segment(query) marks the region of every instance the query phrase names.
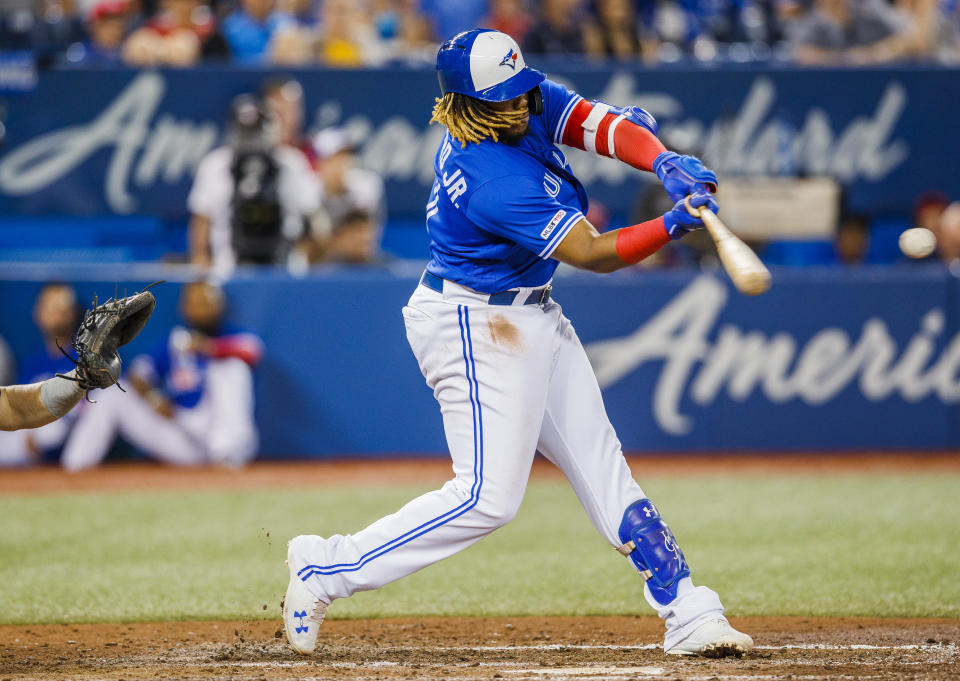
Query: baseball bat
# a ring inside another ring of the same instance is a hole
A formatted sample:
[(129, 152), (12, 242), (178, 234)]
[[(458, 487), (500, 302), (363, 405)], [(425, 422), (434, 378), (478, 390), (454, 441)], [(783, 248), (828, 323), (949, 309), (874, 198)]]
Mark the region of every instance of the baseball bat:
[(746, 295), (755, 296), (767, 291), (771, 284), (771, 274), (752, 250), (741, 240), (706, 206), (695, 208), (690, 205), (688, 196), (685, 200), (685, 206), (690, 214), (700, 217), (716, 246), (722, 264), (738, 291)]

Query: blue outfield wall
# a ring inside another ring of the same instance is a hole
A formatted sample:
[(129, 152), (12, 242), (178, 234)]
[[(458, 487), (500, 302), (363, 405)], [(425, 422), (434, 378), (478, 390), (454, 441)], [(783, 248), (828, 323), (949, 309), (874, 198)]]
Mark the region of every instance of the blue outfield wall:
[[(852, 210), (899, 218), (908, 216), (917, 195), (930, 190), (951, 191), (960, 185), (960, 165), (944, 158), (944, 151), (960, 148), (960, 131), (951, 94), (960, 88), (960, 70), (955, 68), (809, 69), (763, 64), (694, 69), (549, 60), (537, 65), (585, 96), (623, 105), (642, 105), (659, 119), (664, 140), (682, 141), (722, 175), (831, 175), (848, 187)], [(210, 68), (182, 70), (58, 69), (40, 72), (32, 90), (7, 95), (6, 145), (0, 152), (0, 216), (74, 216), (149, 215), (176, 222), (185, 219), (185, 200), (199, 160), (220, 140), (229, 102), (237, 93), (256, 90), (273, 71)], [(346, 124), (361, 141), (361, 161), (384, 175), (392, 219), (421, 219), (433, 177), (432, 162), (443, 129), (427, 125), (437, 88), (435, 72), (427, 67), (357, 71), (294, 70), (305, 89), (308, 128)], [(569, 159), (591, 195), (621, 217), (631, 209), (642, 174), (614, 161), (571, 150)]]
[[(688, 272), (607, 275), (571, 274), (555, 279), (555, 297), (573, 321), (597, 371), (609, 414), (626, 450), (666, 452), (824, 450), (853, 449), (960, 449), (960, 281), (942, 268), (933, 266), (853, 270), (778, 270), (770, 293), (753, 299), (737, 295), (723, 275)], [(261, 332), (268, 350), (257, 376), (257, 413), (264, 457), (445, 453), (440, 414), (406, 344), (400, 309), (418, 281), (413, 273), (330, 270), (294, 281), (280, 274), (242, 274), (227, 285), (233, 321)], [(26, 281), (0, 281), (0, 331), (20, 354), (38, 341), (30, 320), (30, 304), (40, 284)], [(160, 287), (158, 311), (126, 356), (146, 347), (176, 319), (177, 283)], [(81, 299), (113, 290), (114, 282), (78, 282)], [(132, 290), (145, 281), (120, 282)]]

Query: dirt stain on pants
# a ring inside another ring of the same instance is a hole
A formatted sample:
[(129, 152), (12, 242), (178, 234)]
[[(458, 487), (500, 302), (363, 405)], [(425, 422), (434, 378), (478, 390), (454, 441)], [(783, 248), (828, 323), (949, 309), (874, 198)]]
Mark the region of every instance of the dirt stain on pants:
[(519, 352), (523, 350), (523, 339), (519, 329), (502, 314), (498, 314), (488, 317), (488, 326), (491, 336), (492, 341), (510, 351)]

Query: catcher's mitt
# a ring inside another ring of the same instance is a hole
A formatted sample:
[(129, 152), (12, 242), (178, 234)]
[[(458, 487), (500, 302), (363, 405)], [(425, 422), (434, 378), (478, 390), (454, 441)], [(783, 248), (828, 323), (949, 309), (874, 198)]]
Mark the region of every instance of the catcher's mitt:
[(121, 371), (121, 361), (116, 348), (131, 341), (143, 328), (154, 310), (156, 302), (153, 294), (146, 290), (156, 284), (151, 284), (141, 292), (120, 299), (112, 298), (99, 306), (95, 295), (93, 308), (86, 311), (73, 343), (78, 359), (69, 358), (76, 364), (75, 377), (57, 374), (63, 378), (76, 381), (82, 389), (106, 388), (118, 382)]

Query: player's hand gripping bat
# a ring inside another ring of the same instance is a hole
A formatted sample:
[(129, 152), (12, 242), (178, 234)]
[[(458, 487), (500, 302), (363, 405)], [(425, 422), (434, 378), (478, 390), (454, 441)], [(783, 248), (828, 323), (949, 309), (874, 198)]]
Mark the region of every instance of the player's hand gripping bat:
[(743, 294), (752, 296), (762, 294), (771, 287), (771, 274), (752, 250), (742, 241), (707, 207), (694, 208), (689, 204), (689, 195), (685, 200), (685, 206), (690, 214), (701, 218), (707, 230), (715, 243), (722, 264), (737, 289)]

